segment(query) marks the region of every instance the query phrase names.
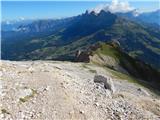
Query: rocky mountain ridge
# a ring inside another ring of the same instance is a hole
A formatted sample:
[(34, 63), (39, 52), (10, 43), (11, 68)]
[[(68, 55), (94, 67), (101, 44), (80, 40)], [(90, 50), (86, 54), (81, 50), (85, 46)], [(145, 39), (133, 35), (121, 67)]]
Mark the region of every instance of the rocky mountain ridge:
[[(138, 78), (147, 82), (151, 85), (153, 85), (152, 87), (159, 89), (160, 85), (159, 82), (160, 77), (160, 73), (158, 70), (154, 69), (149, 65), (144, 63), (144, 62), (134, 58), (130, 56), (121, 49), (119, 42), (113, 41), (115, 42), (105, 43), (99, 43), (93, 46), (92, 46), (85, 51), (78, 51), (77, 50), (76, 59), (75, 61), (80, 62), (93, 63), (99, 65), (103, 67), (108, 67), (112, 69), (113, 70), (123, 73), (128, 74), (136, 78)], [(142, 74), (139, 74), (140, 73)]]

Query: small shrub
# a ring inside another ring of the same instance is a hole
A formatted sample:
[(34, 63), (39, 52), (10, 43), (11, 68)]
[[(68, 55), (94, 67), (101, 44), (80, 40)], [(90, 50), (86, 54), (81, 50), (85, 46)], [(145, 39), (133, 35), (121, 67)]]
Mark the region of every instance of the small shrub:
[(22, 102), (26, 102), (28, 100), (24, 98), (22, 98), (18, 99)]
[(1, 109), (1, 112), (4, 114), (11, 114), (5, 109)]
[(90, 70), (92, 69), (88, 70), (93, 73), (97, 73), (97, 71), (95, 70)]

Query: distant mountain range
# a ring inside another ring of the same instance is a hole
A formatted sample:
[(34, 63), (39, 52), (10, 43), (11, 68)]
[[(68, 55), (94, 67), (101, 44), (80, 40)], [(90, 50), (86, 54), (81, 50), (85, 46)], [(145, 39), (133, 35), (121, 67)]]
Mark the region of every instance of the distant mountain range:
[[(70, 17), (72, 18), (58, 19), (54, 19), (56, 20), (50, 19), (42, 20), (44, 19), (38, 20), (33, 20), (29, 19), (25, 20), (14, 20), (10, 21), (6, 20), (7, 21), (2, 21), (2, 31), (15, 31), (36, 32), (43, 32), (47, 30), (45, 29), (50, 29), (50, 30), (56, 26), (62, 26), (60, 25), (66, 23), (66, 21), (69, 21), (75, 17)], [(127, 18), (128, 19), (137, 21), (142, 22), (154, 24), (156, 24), (160, 25), (160, 9), (155, 11), (149, 12), (141, 13), (137, 10), (135, 8), (135, 10), (123, 13), (119, 12), (115, 13), (116, 15)], [(41, 31), (38, 30), (42, 29), (41, 30)], [(91, 12), (93, 12), (92, 10)], [(107, 12), (106, 10), (105, 12)], [(44, 27), (45, 26), (47, 27)]]
[(107, 12), (102, 10), (100, 13), (90, 12), (86, 11), (84, 14), (69, 18), (57, 20), (43, 20), (35, 21), (29, 24), (25, 24), (20, 26), (14, 31), (2, 31), (2, 59), (19, 60), (32, 60), (43, 59), (70, 60), (74, 60), (76, 51), (81, 50), (85, 50), (89, 47), (99, 42), (117, 41), (122, 49), (128, 54), (133, 57), (141, 60), (148, 64), (149, 64), (156, 68), (160, 69), (160, 38), (159, 16), (159, 11), (149, 13), (139, 14), (134, 11), (126, 13), (117, 13), (113, 14), (108, 11)]
[(126, 13), (115, 13), (118, 15), (126, 18), (132, 20), (139, 22), (149, 23), (153, 24), (157, 24), (160, 25), (160, 9), (152, 12), (143, 13), (140, 13), (136, 10), (131, 11)]
[(23, 20), (20, 19), (16, 20), (10, 20), (2, 21), (1, 26), (2, 31), (16, 31), (19, 26), (22, 25), (27, 25), (33, 22), (35, 20)]

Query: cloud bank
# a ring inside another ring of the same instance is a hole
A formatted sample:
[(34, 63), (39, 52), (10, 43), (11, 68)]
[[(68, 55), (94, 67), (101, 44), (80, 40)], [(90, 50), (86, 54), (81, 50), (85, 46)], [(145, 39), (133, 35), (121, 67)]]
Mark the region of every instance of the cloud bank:
[(109, 11), (113, 13), (121, 12), (124, 13), (134, 10), (134, 8), (130, 6), (130, 4), (126, 1), (127, 2), (122, 2), (118, 0), (112, 0), (111, 4), (101, 4), (99, 5), (95, 8), (90, 11), (95, 11), (93, 12), (98, 13), (102, 10), (107, 11)]

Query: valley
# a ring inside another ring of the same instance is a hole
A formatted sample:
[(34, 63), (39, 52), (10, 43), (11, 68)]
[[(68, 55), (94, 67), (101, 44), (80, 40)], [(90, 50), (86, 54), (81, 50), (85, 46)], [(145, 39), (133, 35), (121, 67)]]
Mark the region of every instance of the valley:
[[(104, 42), (118, 41), (122, 49), (133, 57), (139, 59), (157, 69), (159, 69), (160, 65), (159, 58), (160, 60), (160, 30), (152, 26), (144, 25), (109, 12), (103, 11), (97, 14), (93, 12), (89, 13), (87, 10), (86, 13), (70, 18), (62, 20), (53, 21), (47, 20), (43, 20), (35, 22), (26, 26), (23, 26), (22, 29), (26, 29), (26, 31), (13, 32), (9, 38), (7, 33), (2, 33), (2, 59), (17, 60), (67, 60), (73, 61), (75, 58), (75, 54), (77, 50), (85, 50), (91, 46), (99, 42)], [(4, 35), (4, 41), (3, 39)]]

